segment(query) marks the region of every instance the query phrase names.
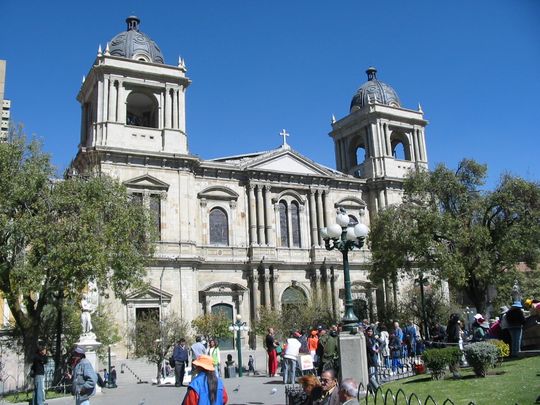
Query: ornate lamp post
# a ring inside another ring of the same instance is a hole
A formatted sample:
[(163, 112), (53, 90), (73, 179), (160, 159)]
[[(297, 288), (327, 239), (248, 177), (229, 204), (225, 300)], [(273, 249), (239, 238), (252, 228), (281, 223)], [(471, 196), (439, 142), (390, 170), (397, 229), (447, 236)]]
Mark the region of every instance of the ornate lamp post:
[(231, 332), (236, 331), (236, 342), (238, 357), (238, 372), (239, 378), (243, 376), (242, 356), (241, 351), (241, 332), (249, 330), (245, 322), (241, 321), (242, 317), (239, 313), (236, 317), (236, 322), (229, 326), (229, 329)]
[(416, 280), (415, 278), (415, 282), (419, 284), (420, 288), (421, 298), (421, 306), (422, 316), (424, 339), (429, 340), (430, 336), (429, 335), (429, 330), (427, 322), (427, 318), (425, 304), (425, 295), (424, 288), (428, 283), (428, 279), (421, 272)]
[(344, 331), (353, 331), (355, 325), (358, 321), (353, 309), (351, 288), (350, 273), (348, 257), (348, 251), (356, 248), (360, 249), (364, 244), (365, 239), (370, 229), (364, 224), (351, 225), (349, 217), (344, 209), (340, 208), (337, 212), (336, 221), (337, 223), (321, 229), (321, 234), (325, 242), (325, 246), (327, 250), (337, 249), (342, 253), (343, 259), (344, 282), (345, 290), (345, 313), (342, 322)]

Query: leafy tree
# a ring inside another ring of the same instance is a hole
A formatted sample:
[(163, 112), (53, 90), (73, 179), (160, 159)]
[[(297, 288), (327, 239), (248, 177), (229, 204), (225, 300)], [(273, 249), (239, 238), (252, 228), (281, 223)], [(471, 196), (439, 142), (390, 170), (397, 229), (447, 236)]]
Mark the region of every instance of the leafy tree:
[(189, 324), (174, 314), (163, 318), (161, 322), (161, 328), (159, 319), (154, 314), (147, 314), (138, 318), (134, 329), (129, 332), (129, 337), (135, 344), (135, 348), (134, 353), (136, 357), (146, 358), (148, 362), (155, 364), (157, 368), (157, 379), (160, 379), (160, 369), (167, 355), (179, 338), (187, 336), (189, 332)]
[(374, 281), (386, 280), (396, 284), (399, 272), (403, 270), (408, 273), (432, 272), (463, 291), (481, 313), (486, 310), (486, 295), (489, 286), (504, 283), (510, 274), (515, 274), (517, 262), (525, 262), (534, 269), (540, 253), (540, 190), (539, 184), (509, 175), (504, 175), (495, 190), (490, 192), (482, 190), (487, 171), (486, 166), (471, 160), (463, 160), (455, 172), (440, 164), (433, 172), (413, 172), (404, 184), (404, 204), (380, 212), (373, 224), (370, 236), (374, 264), (371, 276)]
[[(152, 239), (149, 215), (140, 205), (131, 204), (127, 190), (117, 181), (105, 176), (72, 177), (64, 180), (58, 180), (53, 177), (54, 170), (48, 155), (44, 154), (37, 140), (28, 141), (20, 132), (11, 136), (7, 143), (0, 143), (0, 289), (4, 294), (15, 320), (15, 326), (22, 340), (26, 365), (30, 362), (39, 338), (44, 334), (44, 310), (47, 305), (55, 305), (58, 310), (65, 308), (64, 301), (79, 303), (81, 293), (91, 280), (97, 283), (101, 291), (112, 290), (117, 298), (124, 299), (129, 289), (140, 284), (145, 272), (145, 260), (152, 252)], [(61, 313), (58, 319), (61, 323), (64, 318)]]
[(218, 339), (229, 337), (233, 333), (228, 329), (231, 323), (229, 318), (223, 313), (220, 312), (216, 313), (211, 313), (202, 315), (198, 317), (191, 322), (192, 327), (193, 327), (198, 335), (203, 336), (208, 340), (212, 338)]

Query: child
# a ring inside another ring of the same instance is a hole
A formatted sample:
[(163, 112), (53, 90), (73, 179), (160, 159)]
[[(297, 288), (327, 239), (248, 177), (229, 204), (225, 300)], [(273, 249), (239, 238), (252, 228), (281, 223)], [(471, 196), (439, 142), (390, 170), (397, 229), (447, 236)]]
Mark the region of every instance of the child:
[(248, 364), (248, 374), (254, 373), (252, 374), (255, 375), (254, 363), (254, 359), (252, 355), (249, 355)]

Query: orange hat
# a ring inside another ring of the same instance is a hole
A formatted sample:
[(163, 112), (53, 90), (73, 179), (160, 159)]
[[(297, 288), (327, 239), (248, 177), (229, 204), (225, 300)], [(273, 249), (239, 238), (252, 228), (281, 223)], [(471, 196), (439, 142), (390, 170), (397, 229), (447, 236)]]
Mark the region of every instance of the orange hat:
[(191, 363), (195, 365), (209, 371), (214, 371), (213, 358), (207, 355), (200, 355), (198, 358)]

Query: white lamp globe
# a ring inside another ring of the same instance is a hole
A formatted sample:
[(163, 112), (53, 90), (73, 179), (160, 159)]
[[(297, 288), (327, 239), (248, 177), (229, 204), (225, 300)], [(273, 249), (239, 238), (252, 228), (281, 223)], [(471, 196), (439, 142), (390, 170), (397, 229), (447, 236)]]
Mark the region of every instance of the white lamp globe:
[(338, 213), (336, 217), (336, 221), (341, 227), (345, 227), (349, 225), (350, 219), (348, 215), (343, 213)]
[(325, 227), (323, 228), (321, 228), (320, 231), (321, 236), (323, 239), (327, 239), (329, 237), (327, 228)]
[(236, 317), (236, 318), (239, 322), (242, 318), (242, 317), (239, 313)]
[(331, 224), (327, 229), (328, 236), (331, 238), (339, 238), (342, 232), (342, 229), (340, 225), (336, 224)]
[(361, 223), (354, 225), (354, 232), (357, 238), (364, 238), (368, 235), (369, 231), (369, 228), (365, 225)]
[(349, 241), (353, 241), (357, 239), (357, 237), (355, 233), (355, 231), (353, 227), (348, 227), (347, 230), (346, 235), (346, 239)]

